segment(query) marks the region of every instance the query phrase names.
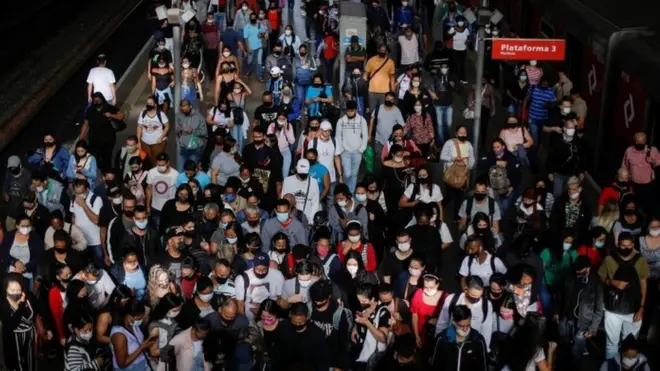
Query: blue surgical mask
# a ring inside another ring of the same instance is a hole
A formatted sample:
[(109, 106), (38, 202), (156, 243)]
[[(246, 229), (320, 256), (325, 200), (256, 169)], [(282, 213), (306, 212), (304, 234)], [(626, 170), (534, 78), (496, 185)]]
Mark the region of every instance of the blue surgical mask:
[(148, 224), (148, 220), (144, 220), (140, 221), (134, 221), (136, 226), (140, 229), (142, 230), (146, 229)]
[(358, 202), (363, 202), (367, 200), (367, 195), (365, 194), (357, 194), (356, 193), (355, 198)]
[(572, 245), (571, 243), (563, 243), (562, 247), (564, 251), (567, 251), (571, 249)]
[(208, 293), (210, 294), (199, 294), (199, 298), (204, 302), (206, 303), (210, 302), (214, 295), (213, 293)]
[(134, 320), (134, 326), (136, 327), (140, 327), (142, 325), (143, 321), (144, 320)]
[(519, 77), (520, 81), (527, 81), (527, 79), (528, 77), (524, 75)]
[(224, 231), (227, 227), (228, 225), (228, 223), (220, 222), (220, 226)]
[(283, 223), (287, 221), (289, 218), (289, 213), (283, 213), (277, 212), (276, 215), (277, 219), (281, 222)]
[(605, 241), (597, 241), (594, 243), (595, 247), (599, 249), (604, 247), (605, 245)]
[(225, 201), (229, 202), (233, 202), (235, 199), (235, 195), (231, 194), (225, 194), (224, 197)]

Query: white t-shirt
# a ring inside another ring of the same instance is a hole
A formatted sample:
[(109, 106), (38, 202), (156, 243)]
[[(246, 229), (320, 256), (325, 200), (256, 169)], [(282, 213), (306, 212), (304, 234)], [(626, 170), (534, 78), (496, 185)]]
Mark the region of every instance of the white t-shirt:
[(415, 196), (415, 200), (411, 200), (409, 199), (413, 194), (415, 184), (410, 184), (404, 192), (404, 195), (411, 201), (417, 200), (421, 202), (426, 203), (439, 202), (443, 200), (443, 196), (441, 190), (439, 186), (435, 184), (432, 185), (432, 192), (429, 192), (429, 189), (425, 186), (420, 186), (417, 195)]
[(100, 309), (104, 307), (109, 301), (110, 297), (116, 286), (107, 272), (101, 270), (101, 274), (96, 283), (92, 285), (88, 283), (86, 283), (88, 294), (88, 299), (93, 309)]
[(282, 187), (282, 196), (290, 193), (296, 198), (296, 209), (303, 211), (309, 222), (312, 222), (315, 214), (320, 210), (320, 200), (319, 187), (317, 182), (314, 178), (309, 177), (304, 181), (299, 180), (295, 174), (284, 179)]
[(216, 124), (212, 126), (213, 131), (219, 127), (226, 128), (230, 120), (233, 120), (233, 111), (229, 109), (229, 116), (225, 116), (219, 109), (215, 108), (210, 108), (207, 115), (212, 115), (212, 121)]
[(418, 43), (417, 35), (413, 35), (411, 39), (408, 39), (405, 35), (401, 35), (398, 39), (400, 45), (401, 57), (401, 65), (410, 65), (419, 62)]
[(338, 152), (333, 140), (331, 139), (325, 142), (319, 138), (318, 140), (312, 140), (308, 142), (307, 149), (314, 148), (314, 143), (317, 143), (316, 148), (318, 155), (318, 162), (327, 168), (329, 172), (330, 176), (330, 183), (336, 182), (336, 175), (334, 159), (336, 155), (341, 155)]
[[(152, 145), (157, 144), (159, 139), (163, 134), (164, 127), (168, 122), (168, 118), (166, 114), (162, 111), (158, 110), (156, 115), (152, 117), (147, 113), (141, 112), (138, 119), (138, 123), (142, 128), (142, 134), (140, 140), (144, 143), (148, 145)], [(159, 119), (157, 115), (161, 116), (159, 121)]]
[(245, 273), (248, 277), (250, 287), (246, 287), (244, 279), (244, 275), (238, 275), (235, 280), (236, 296), (236, 300), (244, 301), (245, 307), (245, 313), (249, 320), (253, 320), (254, 316), (250, 308), (257, 306), (267, 299), (275, 299), (282, 296), (282, 289), (285, 281), (283, 275), (279, 270), (270, 268), (266, 276), (262, 279), (257, 278), (254, 274), (253, 269), (249, 269)]
[[(471, 256), (465, 256), (462, 261), (459, 271), (459, 275), (466, 277), (470, 275), (477, 276), (481, 278), (485, 287), (489, 286), (490, 277), (495, 273), (506, 273), (507, 269), (503, 263), (499, 258), (495, 257), (486, 252), (487, 256), (483, 264), (480, 264), (477, 258), (473, 258), (471, 266), (468, 268), (468, 262)], [(491, 266), (491, 259), (495, 259), (493, 263), (495, 269), (494, 273)]]
[(88, 75), (87, 79), (87, 83), (93, 85), (93, 92), (100, 92), (108, 102), (112, 101), (114, 97), (112, 92), (111, 85), (116, 83), (115, 75), (114, 75), (113, 71), (105, 67), (96, 67), (91, 69)]
[[(101, 245), (100, 228), (97, 224), (95, 224), (90, 220), (82, 207), (76, 203), (74, 199), (71, 203), (70, 210), (75, 217), (75, 221), (74, 225), (83, 233), (88, 246), (96, 246)], [(91, 192), (88, 192), (86, 199), (86, 203), (93, 213), (98, 216), (103, 205), (102, 197), (96, 196)], [(94, 204), (91, 203), (92, 198), (94, 198)]]
[(170, 167), (169, 172), (165, 174), (160, 173), (156, 167), (148, 171), (147, 178), (146, 180), (148, 185), (152, 187), (152, 194), (151, 207), (156, 210), (161, 210), (166, 201), (174, 198), (176, 194), (176, 180), (179, 174), (175, 169)]
[(469, 30), (466, 28), (461, 32), (455, 30), (455, 32), (452, 39), (453, 43), (453, 49), (457, 51), (465, 51), (467, 48), (467, 42), (470, 34)]

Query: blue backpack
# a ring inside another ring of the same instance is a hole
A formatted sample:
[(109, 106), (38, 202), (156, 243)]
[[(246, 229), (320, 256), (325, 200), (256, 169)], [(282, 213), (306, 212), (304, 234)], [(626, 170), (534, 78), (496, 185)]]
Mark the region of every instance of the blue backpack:
[[(317, 67), (315, 60), (312, 58), (308, 58), (311, 60), (310, 64), (313, 63), (314, 65), (314, 69), (310, 68), (306, 69), (300, 67), (296, 68), (295, 83), (301, 86), (309, 86), (312, 84), (314, 75), (315, 75)], [(304, 99), (304, 97), (301, 98)]]

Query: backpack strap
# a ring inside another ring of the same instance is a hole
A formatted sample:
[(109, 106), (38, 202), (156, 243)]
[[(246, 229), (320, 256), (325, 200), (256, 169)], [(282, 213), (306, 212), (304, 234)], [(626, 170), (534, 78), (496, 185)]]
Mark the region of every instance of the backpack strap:
[(471, 222), (472, 217), (471, 213), (473, 206), (474, 199), (473, 197), (469, 197), (466, 201), (466, 216), (468, 223)]
[(488, 214), (490, 218), (490, 225), (492, 228), (493, 223), (493, 219), (495, 207), (495, 201), (493, 198), (489, 197), (488, 198), (488, 205), (489, 209)]
[(244, 281), (244, 301), (247, 302), (247, 295), (250, 284), (250, 280), (248, 275), (247, 272), (244, 272), (240, 274)]
[(294, 294), (298, 295), (299, 293), (300, 295), (300, 287), (301, 289), (300, 283), (297, 277), (296, 276), (294, 283), (295, 281), (294, 288)]
[(339, 330), (339, 328), (341, 321), (342, 315), (344, 311), (344, 307), (342, 305), (338, 305), (338, 306), (335, 311), (334, 311), (332, 320), (333, 322), (333, 326), (334, 330)]
[(460, 294), (461, 293), (457, 293), (455, 294), (454, 294), (451, 300), (448, 308), (449, 314), (450, 319), (451, 319), (452, 313), (458, 301)]
[(484, 323), (488, 314), (489, 306), (489, 302), (487, 298), (484, 289), (484, 293), (482, 297), (482, 324)]
[(312, 140), (312, 144), (311, 148), (316, 149), (317, 149), (318, 143), (318, 137), (317, 137)]
[(333, 205), (340, 218), (345, 218), (346, 216), (343, 211), (342, 211), (340, 206), (336, 203), (333, 204)]

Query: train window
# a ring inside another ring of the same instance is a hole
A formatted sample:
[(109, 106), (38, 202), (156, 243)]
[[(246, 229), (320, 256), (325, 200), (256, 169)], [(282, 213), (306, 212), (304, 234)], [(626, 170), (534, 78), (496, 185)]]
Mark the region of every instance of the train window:
[(554, 27), (548, 22), (543, 18), (541, 19), (539, 35), (544, 38), (548, 38), (549, 39), (553, 38), (555, 34)]

